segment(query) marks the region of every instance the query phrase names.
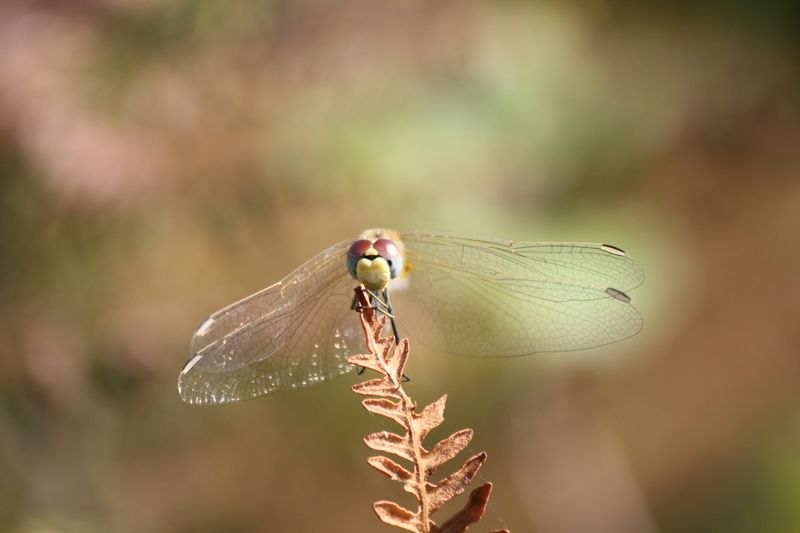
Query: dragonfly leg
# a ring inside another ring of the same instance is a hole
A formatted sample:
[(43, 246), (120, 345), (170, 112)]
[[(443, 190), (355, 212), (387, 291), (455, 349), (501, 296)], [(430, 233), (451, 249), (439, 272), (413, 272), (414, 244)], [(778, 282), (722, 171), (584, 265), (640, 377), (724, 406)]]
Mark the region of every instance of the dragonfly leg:
[[(362, 291), (360, 294), (357, 289), (354, 295), (351, 305), (351, 310), (359, 312), (366, 308), (366, 298), (370, 297), (366, 295), (371, 295), (371, 293), (362, 287)], [(370, 301), (370, 305), (372, 305)]]
[[(351, 304), (351, 309), (359, 312), (365, 308), (367, 298), (371, 306), (378, 312), (385, 315), (390, 320), (396, 344), (399, 344), (400, 338), (395, 316), (390, 302), (388, 289), (384, 289), (382, 294), (383, 298), (379, 295), (363, 288), (363, 286), (356, 290), (356, 294)], [(367, 368), (356, 365), (358, 375), (363, 374)], [(403, 374), (402, 381), (405, 382), (411, 381), (409, 377)]]
[(388, 289), (384, 289), (383, 294), (387, 313), (384, 313), (389, 317), (391, 324), (396, 343), (399, 344), (400, 338), (397, 325), (395, 316), (390, 302)]
[[(385, 301), (385, 305), (388, 312), (387, 315), (390, 319), (393, 332), (395, 338), (395, 342), (399, 345), (400, 341), (400, 337), (396, 321), (395, 315), (391, 306), (388, 289), (385, 288), (383, 292), (384, 297)], [(402, 382), (408, 382), (412, 379), (403, 373), (402, 378)]]
[[(351, 310), (355, 311), (360, 312), (364, 309), (364, 300), (365, 296), (363, 294), (364, 290), (362, 285), (362, 293), (356, 290), (351, 304)], [(356, 370), (358, 375), (362, 375), (366, 371), (366, 367), (356, 365)]]

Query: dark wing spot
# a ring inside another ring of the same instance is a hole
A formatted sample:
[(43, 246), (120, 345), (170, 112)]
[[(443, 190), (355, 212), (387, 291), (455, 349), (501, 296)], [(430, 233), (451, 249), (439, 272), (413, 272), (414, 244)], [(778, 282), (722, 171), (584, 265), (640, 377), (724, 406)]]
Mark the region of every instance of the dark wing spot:
[(614, 255), (626, 256), (626, 252), (620, 248), (617, 247), (612, 245), (606, 244), (601, 244), (600, 249), (609, 253), (616, 254)]
[(625, 303), (631, 303), (631, 298), (626, 293), (620, 290), (610, 287), (605, 290), (605, 293), (612, 297)]

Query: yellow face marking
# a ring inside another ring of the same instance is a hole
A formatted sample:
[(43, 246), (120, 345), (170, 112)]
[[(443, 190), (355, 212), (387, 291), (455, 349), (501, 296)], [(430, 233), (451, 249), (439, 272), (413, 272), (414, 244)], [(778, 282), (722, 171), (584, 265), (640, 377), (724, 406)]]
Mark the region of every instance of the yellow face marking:
[[(358, 281), (364, 284), (365, 287), (370, 290), (381, 290), (386, 287), (391, 277), (390, 269), (386, 260), (382, 257), (378, 257), (373, 260), (368, 259), (365, 257), (360, 259), (356, 265), (356, 273)], [(365, 255), (378, 255), (368, 253)]]

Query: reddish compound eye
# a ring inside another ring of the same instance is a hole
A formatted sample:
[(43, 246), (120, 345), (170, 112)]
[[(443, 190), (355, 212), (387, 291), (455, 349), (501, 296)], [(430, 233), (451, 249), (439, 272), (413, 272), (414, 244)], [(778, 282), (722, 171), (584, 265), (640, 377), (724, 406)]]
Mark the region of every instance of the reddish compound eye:
[(392, 240), (386, 239), (378, 239), (372, 245), (376, 250), (380, 256), (387, 260), (390, 267), (391, 275), (392, 278), (396, 278), (402, 271), (403, 267), (403, 259), (397, 246)]
[(351, 246), (348, 252), (347, 261), (348, 270), (353, 277), (356, 278), (356, 266), (358, 262), (364, 255), (369, 248), (372, 247), (372, 243), (368, 240), (363, 239), (354, 242)]
[(395, 259), (399, 252), (397, 247), (394, 242), (388, 239), (377, 239), (373, 244), (373, 246), (384, 259), (390, 260)]
[(353, 255), (361, 258), (372, 245), (372, 243), (368, 240), (363, 239), (354, 242), (350, 248), (349, 255)]

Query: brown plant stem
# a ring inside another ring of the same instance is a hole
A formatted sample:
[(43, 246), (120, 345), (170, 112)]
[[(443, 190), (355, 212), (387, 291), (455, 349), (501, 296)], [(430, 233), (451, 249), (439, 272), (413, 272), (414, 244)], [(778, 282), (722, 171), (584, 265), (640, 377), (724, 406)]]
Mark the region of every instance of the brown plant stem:
[(438, 528), (430, 517), (447, 502), (465, 490), (487, 458), (486, 452), (481, 452), (468, 459), (459, 469), (437, 482), (429, 481), (434, 472), (465, 449), (474, 434), (471, 429), (460, 430), (439, 442), (429, 450), (424, 447), (424, 441), (429, 432), (443, 422), (446, 394), (417, 413), (417, 405), (403, 389), (404, 370), (409, 354), (408, 339), (396, 343), (394, 338), (381, 335), (386, 326), (386, 317), (378, 313), (372, 306), (365, 290), (361, 286), (356, 291), (356, 304), (353, 308), (359, 311), (368, 353), (351, 356), (348, 361), (352, 364), (379, 372), (381, 377), (353, 385), (353, 391), (358, 394), (372, 397), (362, 401), (362, 405), (371, 413), (389, 418), (399, 424), (406, 432), (402, 435), (384, 431), (367, 435), (363, 440), (371, 449), (396, 455), (412, 464), (412, 472), (386, 456), (373, 456), (367, 460), (371, 466), (391, 479), (402, 482), (406, 491), (414, 495), (418, 504), (416, 512), (406, 509), (391, 501), (378, 501), (373, 504), (373, 508), (380, 519), (387, 524), (417, 533), (461, 533), (483, 516), (493, 486), (489, 482), (473, 490), (465, 507)]
[[(416, 482), (419, 487), (423, 487), (426, 482), (425, 472), (423, 467), (424, 461), (422, 454), (422, 439), (420, 435), (412, 421), (416, 406), (404, 390), (401, 382), (395, 375), (383, 357), (377, 357), (383, 374), (390, 380), (393, 387), (400, 399), (404, 416), (401, 424), (408, 433), (411, 440), (411, 445)], [(375, 338), (370, 335), (372, 328), (362, 314), (362, 325), (368, 344), (368, 350), (374, 354), (378, 354)], [(420, 498), (420, 520), (423, 525), (423, 531), (427, 533), (425, 525), (430, 522), (430, 508), (428, 498)]]

